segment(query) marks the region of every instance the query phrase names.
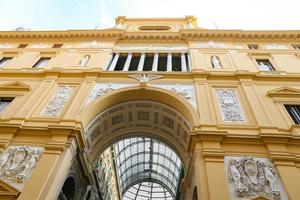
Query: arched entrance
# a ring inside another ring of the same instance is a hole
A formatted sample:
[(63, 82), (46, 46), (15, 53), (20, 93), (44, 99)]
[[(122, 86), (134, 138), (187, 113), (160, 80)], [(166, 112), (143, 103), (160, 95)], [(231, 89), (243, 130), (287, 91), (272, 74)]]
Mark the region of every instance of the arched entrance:
[[(82, 122), (86, 125), (84, 137), (86, 144), (86, 153), (97, 181), (99, 190), (108, 190), (107, 185), (101, 183), (105, 178), (103, 174), (108, 173), (107, 177), (113, 177), (113, 172), (116, 177), (114, 183), (110, 182), (109, 186), (114, 185), (115, 191), (108, 192), (111, 194), (118, 193), (120, 199), (153, 199), (155, 195), (168, 200), (178, 199), (180, 192), (180, 184), (185, 171), (188, 167), (190, 160), (188, 150), (190, 135), (193, 125), (198, 119), (190, 105), (182, 98), (164, 91), (153, 89), (135, 88), (124, 91), (115, 91), (103, 97), (89, 107), (86, 112), (87, 116)], [(104, 199), (114, 199), (116, 198), (100, 192)], [(107, 172), (106, 168), (112, 168), (115, 170)], [(102, 177), (96, 176), (102, 173)], [(101, 110), (97, 114), (96, 110)]]
[(65, 181), (61, 191), (59, 195), (58, 200), (73, 200), (75, 199), (76, 185), (74, 177), (70, 176), (65, 180)]

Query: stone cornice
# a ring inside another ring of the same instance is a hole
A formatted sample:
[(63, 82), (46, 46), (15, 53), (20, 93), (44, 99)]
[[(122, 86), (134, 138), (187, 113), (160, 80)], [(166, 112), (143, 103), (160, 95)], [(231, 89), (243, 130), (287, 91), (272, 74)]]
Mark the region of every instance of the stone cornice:
[(297, 42), (300, 38), (300, 30), (282, 31), (284, 30), (264, 31), (254, 31), (232, 30), (212, 30), (202, 29), (181, 29), (178, 31), (173, 32), (163, 31), (164, 32), (142, 31), (130, 32), (125, 30), (119, 29), (88, 30), (78, 30), (56, 31), (4, 31), (0, 32), (0, 40), (43, 40), (47, 39), (60, 40), (68, 40), (72, 39), (85, 40), (104, 39), (121, 40), (219, 40), (242, 41), (252, 40), (263, 41), (292, 41)]

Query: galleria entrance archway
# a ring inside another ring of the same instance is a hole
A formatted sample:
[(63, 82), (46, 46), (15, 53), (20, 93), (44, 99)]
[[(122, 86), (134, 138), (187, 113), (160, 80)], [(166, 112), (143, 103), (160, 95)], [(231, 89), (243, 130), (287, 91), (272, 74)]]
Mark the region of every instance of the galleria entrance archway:
[(104, 199), (144, 199), (176, 199), (180, 193), (180, 183), (189, 162), (189, 157), (187, 151), (189, 140), (189, 133), (192, 127), (185, 117), (175, 109), (165, 104), (148, 100), (137, 100), (120, 103), (108, 108), (96, 115), (86, 128), (85, 139), (88, 147), (87, 154), (93, 169), (100, 192)]

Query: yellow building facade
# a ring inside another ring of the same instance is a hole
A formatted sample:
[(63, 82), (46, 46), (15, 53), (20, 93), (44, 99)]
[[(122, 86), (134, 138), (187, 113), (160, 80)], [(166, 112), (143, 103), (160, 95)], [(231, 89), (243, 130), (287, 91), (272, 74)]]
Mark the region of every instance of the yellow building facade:
[(65, 199), (182, 199), (186, 200), (267, 199), (300, 200), (300, 31), (268, 31), (212, 30), (199, 28), (195, 17), (189, 16), (183, 18), (135, 18), (117, 17), (115, 27), (99, 30), (40, 31), (0, 31), (0, 123), (0, 199), (40, 200)]

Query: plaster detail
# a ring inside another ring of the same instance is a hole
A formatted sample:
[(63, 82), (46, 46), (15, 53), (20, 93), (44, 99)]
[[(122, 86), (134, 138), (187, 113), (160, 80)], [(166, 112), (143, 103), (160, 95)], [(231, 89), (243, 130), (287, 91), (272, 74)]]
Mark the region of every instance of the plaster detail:
[(38, 44), (34, 44), (29, 46), (28, 48), (49, 48), (49, 45), (48, 44), (40, 43)]
[(180, 50), (184, 51), (188, 51), (188, 47), (186, 46), (181, 46), (163, 45), (133, 45), (127, 46), (123, 45), (125, 46), (117, 46), (113, 49), (118, 50), (131, 51), (135, 50), (139, 51), (146, 50), (153, 51), (157, 50), (158, 51), (162, 50), (167, 51), (176, 51)]
[(0, 155), (0, 179), (13, 186), (20, 190), (23, 188), (23, 184), (25, 180), (26, 180), (30, 177), (32, 169), (35, 167), (37, 162), (40, 158), (42, 154), (43, 150), (42, 148), (25, 146), (11, 146), (4, 149), (4, 150)]
[(265, 45), (266, 50), (267, 49), (284, 50), (289, 49), (284, 45), (279, 45), (274, 43), (274, 44), (269, 45)]
[(57, 116), (60, 114), (64, 107), (66, 103), (67, 102), (74, 91), (75, 87), (67, 86), (59, 86), (59, 87), (56, 92), (52, 97), (43, 112), (43, 115), (50, 116)]
[(149, 81), (154, 80), (160, 79), (164, 77), (163, 75), (151, 74), (147, 74), (141, 73), (143, 74), (138, 74), (128, 75), (128, 77), (138, 80), (141, 83), (148, 83)]
[(100, 42), (98, 42), (95, 40), (92, 41), (83, 43), (71, 44), (65, 45), (64, 48), (112, 48), (112, 45), (108, 43)]
[(205, 43), (204, 42), (198, 43), (195, 45), (195, 48), (228, 48), (227, 45), (226, 45), (223, 43), (218, 43), (213, 41), (209, 41)]
[(185, 99), (195, 107), (197, 106), (195, 94), (195, 91), (193, 85), (189, 85), (171, 84), (151, 84), (151, 86), (152, 86), (164, 89), (177, 94)]
[(220, 109), (223, 120), (223, 121), (228, 122), (244, 122), (245, 120), (244, 115), (237, 96), (236, 97), (235, 90), (233, 89), (218, 89), (216, 91)]
[(17, 47), (15, 45), (7, 43), (3, 44), (0, 44), (0, 48), (12, 48)]
[(129, 84), (115, 83), (96, 83), (92, 91), (86, 104), (86, 105), (99, 98), (103, 96), (107, 93), (111, 91), (119, 89), (133, 86), (133, 84)]
[(287, 199), (286, 195), (284, 192), (275, 168), (269, 160), (264, 158), (242, 157), (226, 157), (225, 160), (227, 170), (229, 185), (232, 197), (232, 199), (247, 199), (258, 196), (266, 197), (266, 198), (274, 200), (280, 200)]

